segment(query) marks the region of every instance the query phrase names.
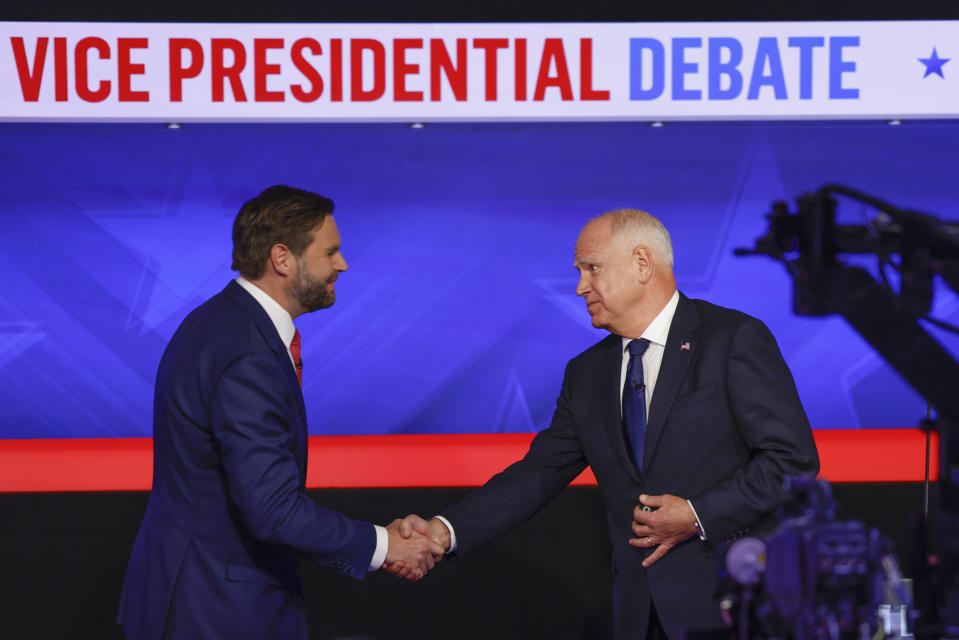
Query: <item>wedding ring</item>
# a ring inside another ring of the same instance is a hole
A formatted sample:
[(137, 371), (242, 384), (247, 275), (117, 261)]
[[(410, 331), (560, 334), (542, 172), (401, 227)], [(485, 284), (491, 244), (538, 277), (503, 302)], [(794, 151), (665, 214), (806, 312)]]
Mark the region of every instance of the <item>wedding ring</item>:
[(653, 544), (652, 539), (651, 537), (647, 537), (647, 540), (648, 544), (652, 545)]

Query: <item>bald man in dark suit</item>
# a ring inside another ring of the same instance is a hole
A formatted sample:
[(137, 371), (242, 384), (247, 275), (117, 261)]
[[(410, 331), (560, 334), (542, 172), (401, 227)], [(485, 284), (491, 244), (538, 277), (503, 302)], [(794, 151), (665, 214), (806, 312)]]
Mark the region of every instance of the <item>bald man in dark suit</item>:
[(576, 293), (584, 298), (594, 326), (611, 334), (569, 362), (551, 425), (535, 437), (525, 457), (488, 481), (485, 485), (429, 522), (434, 538), (451, 553), (466, 554), (531, 517), (589, 465), (593, 469), (606, 507), (609, 537), (612, 545), (614, 630), (617, 640), (678, 639), (681, 630), (723, 626), (714, 594), (717, 581), (716, 548), (721, 543), (772, 529), (785, 475), (818, 473), (818, 453), (791, 375), (770, 332), (758, 319), (699, 300), (690, 300), (676, 290), (670, 236), (659, 220), (640, 210), (619, 210), (588, 222), (575, 246), (575, 266), (581, 275)]

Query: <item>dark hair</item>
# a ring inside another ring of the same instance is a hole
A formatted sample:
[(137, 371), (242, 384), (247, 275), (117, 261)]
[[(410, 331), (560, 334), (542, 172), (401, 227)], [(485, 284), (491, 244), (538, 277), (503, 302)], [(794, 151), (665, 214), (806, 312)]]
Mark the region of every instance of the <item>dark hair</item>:
[(295, 256), (300, 257), (312, 241), (312, 231), (333, 213), (334, 204), (330, 199), (311, 192), (283, 185), (276, 185), (268, 188), (242, 206), (236, 217), (233, 227), (233, 258), (232, 269), (249, 278), (259, 278), (264, 274), (272, 246), (278, 244), (285, 244)]

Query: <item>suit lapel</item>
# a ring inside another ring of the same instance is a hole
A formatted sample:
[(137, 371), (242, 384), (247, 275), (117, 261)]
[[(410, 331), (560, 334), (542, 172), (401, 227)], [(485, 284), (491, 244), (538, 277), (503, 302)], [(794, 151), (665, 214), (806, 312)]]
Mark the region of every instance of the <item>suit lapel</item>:
[(260, 333), (279, 361), (287, 383), (292, 389), (297, 402), (304, 428), (306, 424), (305, 407), (301, 389), (294, 370), (290, 360), (289, 352), (283, 343), (270, 317), (258, 302), (234, 280), (230, 282), (224, 290), (225, 294), (245, 312), (252, 320)]
[(643, 468), (648, 469), (659, 440), (670, 409), (698, 347), (698, 337), (699, 317), (694, 304), (685, 296), (681, 294), (669, 331), (659, 373), (653, 392), (647, 423), (647, 430), (644, 454)]
[(622, 340), (620, 336), (613, 334), (604, 339), (609, 342), (602, 354), (599, 364), (599, 370), (594, 378), (598, 384), (595, 396), (599, 405), (597, 412), (599, 420), (604, 427), (612, 449), (618, 461), (636, 483), (640, 480), (635, 464), (630, 455), (622, 418), (621, 391), (622, 359)]

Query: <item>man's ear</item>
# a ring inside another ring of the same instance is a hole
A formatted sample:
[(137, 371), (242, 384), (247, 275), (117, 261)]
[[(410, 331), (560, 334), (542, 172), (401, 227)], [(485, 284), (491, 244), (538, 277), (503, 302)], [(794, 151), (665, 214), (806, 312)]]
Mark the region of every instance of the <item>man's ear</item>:
[(653, 262), (649, 248), (646, 245), (640, 244), (634, 247), (632, 254), (632, 258), (637, 270), (639, 277), (639, 281), (644, 284), (651, 279), (653, 272)]
[(275, 273), (280, 276), (289, 277), (293, 275), (296, 267), (296, 262), (295, 257), (290, 250), (285, 244), (274, 244), (270, 251), (270, 258), (268, 267)]

